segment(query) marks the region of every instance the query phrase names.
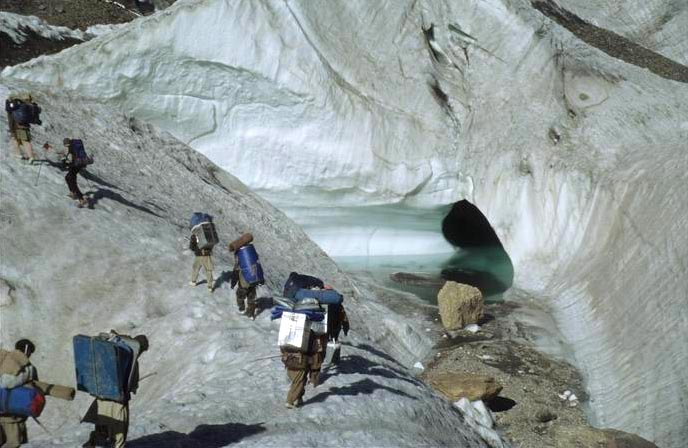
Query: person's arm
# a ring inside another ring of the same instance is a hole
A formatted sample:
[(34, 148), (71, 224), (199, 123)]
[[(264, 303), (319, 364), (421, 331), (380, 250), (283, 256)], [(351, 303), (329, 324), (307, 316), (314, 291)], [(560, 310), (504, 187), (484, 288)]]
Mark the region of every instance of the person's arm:
[(198, 248), (196, 237), (196, 236), (192, 234), (190, 238), (189, 249), (195, 253), (197, 252)]

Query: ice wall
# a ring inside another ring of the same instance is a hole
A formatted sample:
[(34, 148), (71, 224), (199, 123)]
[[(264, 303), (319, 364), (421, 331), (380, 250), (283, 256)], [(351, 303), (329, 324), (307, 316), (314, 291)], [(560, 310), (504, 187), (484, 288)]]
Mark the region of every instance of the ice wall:
[[(267, 197), (280, 197), (283, 204), (308, 204), (316, 208), (395, 203), (429, 207), (467, 198), (486, 214), (515, 265), (516, 283), (552, 297), (560, 322), (576, 349), (578, 362), (588, 377), (590, 390), (597, 394), (591, 404), (598, 424), (634, 431), (669, 448), (688, 437), (686, 421), (688, 362), (683, 341), (688, 339), (684, 315), (688, 286), (686, 229), (688, 193), (681, 187), (688, 151), (688, 91), (686, 83), (672, 81), (585, 43), (523, 0), (464, 1), (331, 2), (326, 9), (314, 2), (244, 2), (196, 0), (177, 3), (166, 11), (63, 53), (4, 70), (3, 75), (69, 88), (112, 102), (139, 117), (150, 120), (194, 146)], [(623, 34), (617, 23), (630, 16), (665, 24), (658, 33), (644, 34), (665, 44), (651, 48), (685, 65), (687, 17), (679, 2), (645, 2), (642, 11), (625, 6), (617, 17), (574, 2), (560, 2), (585, 19)], [(657, 299), (648, 299), (646, 287), (658, 291)], [(649, 53), (643, 64), (660, 63)], [(664, 419), (651, 417), (670, 408)]]

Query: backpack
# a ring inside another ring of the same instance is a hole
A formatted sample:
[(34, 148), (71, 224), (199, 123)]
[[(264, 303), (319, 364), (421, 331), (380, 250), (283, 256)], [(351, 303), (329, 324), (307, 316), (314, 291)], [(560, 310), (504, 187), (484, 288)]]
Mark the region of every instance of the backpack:
[(36, 389), (29, 387), (24, 386), (11, 389), (0, 388), (0, 414), (3, 414), (20, 417), (31, 417), (35, 418), (39, 417), (43, 410), (45, 405), (45, 398), (41, 392)]
[(13, 99), (6, 99), (5, 106), (5, 108), (6, 112), (11, 113), (15, 111), (23, 102), (21, 99), (15, 98), (11, 98)]
[(10, 108), (11, 110), (12, 117), (16, 123), (22, 126), (28, 126), (32, 124), (36, 124), (40, 125), (42, 123), (40, 119), (41, 108), (35, 103), (24, 102), (20, 100), (11, 100), (13, 101), (6, 105), (6, 109)]
[(69, 148), (73, 155), (72, 165), (76, 167), (83, 167), (94, 163), (93, 157), (88, 155), (85, 150), (82, 140), (78, 139), (71, 139), (69, 144)]
[(298, 272), (291, 272), (287, 281), (284, 286), (283, 292), (283, 296), (289, 298), (293, 299), (296, 293), (299, 289), (310, 288), (324, 288), (324, 284), (322, 280), (316, 277), (297, 273)]
[(212, 222), (213, 220), (212, 216), (206, 213), (200, 212), (195, 212), (194, 214), (193, 212), (190, 222), (190, 227), (192, 228), (204, 222)]

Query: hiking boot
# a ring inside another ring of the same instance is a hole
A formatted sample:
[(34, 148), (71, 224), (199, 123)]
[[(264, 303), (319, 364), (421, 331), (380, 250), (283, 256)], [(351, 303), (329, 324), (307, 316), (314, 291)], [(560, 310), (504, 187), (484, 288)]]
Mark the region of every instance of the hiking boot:
[(296, 402), (295, 401), (295, 406), (298, 407), (299, 407), (303, 406), (304, 402), (302, 398), (298, 398)]
[(286, 402), (285, 405), (286, 408), (288, 409), (292, 409), (296, 406), (295, 405), (289, 402)]
[(67, 196), (71, 199), (76, 200), (77, 198), (75, 194), (70, 192)]
[(208, 292), (212, 294), (214, 292), (214, 288), (210, 287), (208, 288)]
[(32, 165), (36, 162), (36, 159), (32, 157), (28, 159), (29, 164)]
[(193, 287), (197, 286), (197, 282), (195, 281), (191, 281), (190, 280), (189, 285)]
[(88, 206), (88, 200), (85, 198), (83, 198), (79, 200), (77, 206), (78, 208), (82, 208)]
[(241, 315), (245, 315), (246, 313), (245, 309), (240, 309), (236, 311), (238, 312), (237, 313)]

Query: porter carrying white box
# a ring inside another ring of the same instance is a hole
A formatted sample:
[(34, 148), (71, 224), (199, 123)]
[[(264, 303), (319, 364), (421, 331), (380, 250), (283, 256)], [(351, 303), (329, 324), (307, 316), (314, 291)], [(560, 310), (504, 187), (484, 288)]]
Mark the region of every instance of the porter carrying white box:
[(308, 351), (308, 346), (310, 330), (310, 322), (304, 313), (295, 313), (284, 311), (282, 314), (280, 328), (278, 338), (278, 343), (279, 347), (304, 352)]

